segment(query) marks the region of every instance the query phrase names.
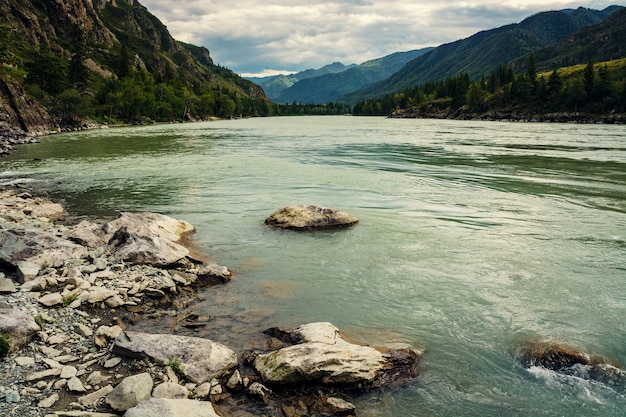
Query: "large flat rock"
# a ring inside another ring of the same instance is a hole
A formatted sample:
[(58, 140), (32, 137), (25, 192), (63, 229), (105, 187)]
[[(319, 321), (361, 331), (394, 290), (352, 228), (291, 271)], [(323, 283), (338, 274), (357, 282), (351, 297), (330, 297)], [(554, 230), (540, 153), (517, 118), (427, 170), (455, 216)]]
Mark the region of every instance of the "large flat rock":
[(117, 259), (132, 263), (143, 264), (149, 264), (157, 266), (166, 266), (174, 264), (189, 255), (189, 250), (180, 243), (187, 235), (196, 231), (190, 223), (163, 215), (155, 213), (129, 213), (123, 212), (117, 219), (108, 223), (103, 227), (104, 237), (108, 243), (113, 256)]
[(151, 334), (126, 331), (118, 336), (113, 346), (113, 353), (137, 358), (146, 357), (165, 363), (175, 361), (180, 363), (179, 367), (183, 374), (196, 384), (201, 384), (214, 378), (218, 378), (227, 373), (238, 364), (236, 353), (224, 345), (206, 339), (193, 337), (162, 334)]
[(353, 385), (359, 388), (367, 388), (383, 386), (405, 381), (416, 376), (420, 353), (408, 346), (397, 348), (377, 348), (351, 343), (342, 338), (337, 328), (330, 323), (313, 323), (301, 326), (291, 333), (291, 339), (299, 343), (255, 357), (253, 366), (265, 382), (280, 384), (313, 382), (327, 384)]

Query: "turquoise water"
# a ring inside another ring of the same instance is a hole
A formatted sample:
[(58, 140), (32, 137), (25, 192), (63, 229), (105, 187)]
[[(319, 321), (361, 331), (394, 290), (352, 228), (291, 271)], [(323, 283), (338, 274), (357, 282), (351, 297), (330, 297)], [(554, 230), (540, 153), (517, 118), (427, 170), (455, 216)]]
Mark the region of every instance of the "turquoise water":
[[(255, 119), (87, 131), (46, 137), (41, 144), (21, 146), (15, 155), (0, 160), (0, 182), (25, 177), (64, 200), (73, 217), (113, 216), (119, 211), (155, 211), (190, 221), (197, 229), (196, 242), (211, 259), (234, 270), (235, 279), (225, 286), (205, 289), (202, 300), (188, 308), (211, 318), (210, 325), (194, 334), (217, 339), (237, 350), (248, 348), (259, 331), (272, 326), (291, 327), (314, 321), (330, 321), (354, 338), (372, 344), (406, 342), (425, 350), (420, 378), (408, 387), (365, 396), (359, 403), (360, 416), (625, 416), (626, 389), (534, 368), (526, 370), (517, 363), (514, 351), (529, 340), (548, 339), (566, 343), (626, 365), (626, 130), (623, 126), (486, 122), (339, 117), (300, 117)], [(361, 219), (356, 227), (340, 231), (302, 234), (267, 229), (262, 221), (276, 209), (289, 204), (314, 204), (343, 209)], [(137, 326), (172, 326), (166, 319)]]

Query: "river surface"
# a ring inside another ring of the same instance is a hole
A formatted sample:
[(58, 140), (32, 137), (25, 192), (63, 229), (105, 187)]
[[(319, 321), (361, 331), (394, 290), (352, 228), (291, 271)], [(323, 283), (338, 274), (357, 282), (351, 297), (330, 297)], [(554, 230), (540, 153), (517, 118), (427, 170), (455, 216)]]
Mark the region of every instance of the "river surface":
[[(519, 346), (536, 339), (559, 341), (626, 365), (626, 131), (625, 126), (387, 119), (340, 117), (258, 118), (255, 119), (98, 130), (45, 137), (40, 144), (20, 146), (17, 153), (0, 161), (0, 183), (20, 176), (46, 188), (77, 218), (110, 217), (121, 211), (155, 211), (191, 222), (197, 229), (196, 242), (212, 260), (233, 270), (236, 278), (224, 286), (208, 288), (190, 309), (211, 319), (205, 329), (180, 331), (216, 339), (236, 350), (244, 349), (261, 330), (275, 326), (287, 328), (314, 321), (330, 321), (353, 338), (375, 345), (399, 341), (425, 350), (420, 377), (411, 386), (374, 393), (358, 400), (359, 416), (396, 417), (441, 416), (626, 416), (625, 388), (519, 365), (514, 354)], [(313, 204), (342, 209), (361, 219), (356, 227), (332, 232), (305, 233), (271, 230), (262, 223), (276, 209), (291, 204)], [(143, 325), (157, 331), (172, 325), (166, 319)]]

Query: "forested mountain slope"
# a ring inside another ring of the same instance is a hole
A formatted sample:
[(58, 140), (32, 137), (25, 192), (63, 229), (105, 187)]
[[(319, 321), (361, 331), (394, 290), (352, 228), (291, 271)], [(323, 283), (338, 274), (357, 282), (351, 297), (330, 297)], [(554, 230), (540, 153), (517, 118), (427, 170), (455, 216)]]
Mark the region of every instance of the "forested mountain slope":
[[(238, 76), (228, 69), (213, 65), (208, 49), (177, 42), (161, 22), (136, 0), (4, 0), (0, 5), (0, 59), (3, 64), (0, 68), (0, 107), (4, 124), (32, 131), (37, 119), (42, 123), (35, 129), (43, 130), (65, 124), (72, 124), (86, 118), (135, 123), (152, 120), (169, 121), (220, 116), (267, 114), (269, 101), (259, 86)], [(48, 115), (51, 121), (42, 121)]]
[(517, 24), (512, 24), (489, 30), (479, 32), (468, 38), (439, 46), (432, 51), (411, 61), (392, 76), (372, 86), (341, 97), (339, 101), (353, 103), (369, 98), (380, 97), (412, 86), (443, 79), (466, 72), (472, 79), (488, 73), (501, 64), (507, 64), (517, 58), (562, 41), (583, 27), (601, 22), (621, 7), (612, 6), (604, 10), (600, 11), (583, 8), (572, 10), (553, 11), (538, 13)]

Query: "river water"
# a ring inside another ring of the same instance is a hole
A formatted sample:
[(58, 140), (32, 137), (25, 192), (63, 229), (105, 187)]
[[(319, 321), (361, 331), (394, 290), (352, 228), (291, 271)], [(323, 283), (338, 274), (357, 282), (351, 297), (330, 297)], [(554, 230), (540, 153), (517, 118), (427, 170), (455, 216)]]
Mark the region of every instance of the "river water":
[[(154, 211), (187, 220), (197, 227), (196, 242), (209, 257), (234, 271), (236, 277), (227, 285), (207, 289), (190, 309), (211, 319), (208, 326), (194, 334), (217, 339), (237, 350), (245, 348), (260, 330), (275, 326), (287, 328), (314, 321), (330, 321), (352, 337), (373, 345), (401, 341), (425, 350), (420, 378), (408, 387), (375, 393), (357, 400), (361, 416), (625, 416), (625, 388), (519, 365), (514, 355), (519, 346), (533, 339), (550, 339), (626, 364), (626, 130), (623, 126), (355, 118), (341, 117), (268, 118), (86, 131), (47, 137), (39, 144), (21, 146), (13, 156), (0, 160), (1, 182), (21, 176), (47, 188), (54, 197), (62, 198), (74, 217), (113, 216), (119, 211)], [(343, 209), (361, 220), (354, 228), (332, 232), (300, 233), (267, 229), (262, 221), (275, 210), (289, 204), (312, 204)], [(155, 331), (172, 324), (165, 319), (145, 325)]]

